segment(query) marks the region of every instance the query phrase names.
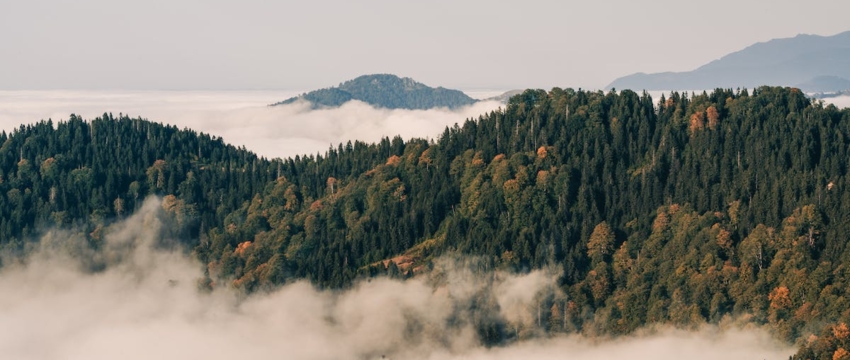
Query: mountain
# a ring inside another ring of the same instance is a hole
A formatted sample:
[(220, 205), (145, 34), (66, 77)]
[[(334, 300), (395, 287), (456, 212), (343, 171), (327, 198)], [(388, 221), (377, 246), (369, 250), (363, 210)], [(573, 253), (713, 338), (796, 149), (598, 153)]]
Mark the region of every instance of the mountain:
[(457, 90), (446, 89), (441, 87), (433, 88), (417, 82), (410, 78), (400, 78), (394, 75), (386, 74), (374, 74), (361, 76), (343, 83), (336, 87), (317, 90), (273, 104), (271, 106), (289, 104), (303, 100), (311, 103), (313, 108), (330, 107), (337, 107), (351, 100), (359, 100), (379, 108), (396, 109), (417, 109), (448, 108), (452, 109), (473, 104), (476, 100)]
[(560, 273), (557, 292), (539, 299), (534, 326), (518, 330), (509, 318), (501, 317), (493, 298), (475, 299), (468, 307), (489, 314), (470, 318), (481, 342), (495, 346), (525, 337), (578, 332), (594, 336), (624, 335), (657, 324), (692, 329), (708, 324), (746, 324), (769, 330), (777, 339), (798, 345), (797, 359), (828, 358), (850, 347), (848, 300), (850, 296), (850, 167), (850, 110), (816, 104), (795, 88), (761, 87), (751, 91), (720, 90), (691, 97), (676, 92), (655, 101), (647, 93), (575, 91), (571, 89), (529, 90), (511, 98), (507, 106), (443, 131), (435, 140), (388, 138), (374, 144), (348, 142), (319, 155), (270, 160), (226, 144), (220, 138), (137, 119), (105, 115), (91, 121), (42, 122), (0, 134), (0, 242), (4, 254), (24, 254), (41, 232), (56, 226), (75, 229), (97, 252), (110, 222), (127, 216), (149, 195), (160, 196), (171, 227), (203, 267), (202, 290), (225, 286), (251, 293), (303, 278), (320, 287), (344, 288), (374, 276), (411, 277), (429, 271), (435, 259), (452, 256), (463, 259), (476, 272), (502, 271), (523, 272), (545, 268)]
[(821, 81), (827, 77), (850, 79), (850, 31), (831, 36), (799, 35), (793, 38), (777, 39), (755, 44), (711, 62), (692, 71), (682, 72), (668, 72), (651, 74), (639, 73), (619, 78), (613, 81), (606, 88), (650, 90), (696, 90), (722, 88), (751, 88), (764, 85), (793, 86), (800, 84), (807, 86), (802, 89), (808, 92), (846, 90), (846, 82), (827, 82)]

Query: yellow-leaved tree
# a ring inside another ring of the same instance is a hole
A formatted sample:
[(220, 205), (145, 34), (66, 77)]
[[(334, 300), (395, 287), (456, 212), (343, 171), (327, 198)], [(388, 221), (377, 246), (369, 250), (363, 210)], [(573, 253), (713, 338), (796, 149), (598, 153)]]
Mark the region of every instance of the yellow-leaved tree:
[(614, 233), (610, 226), (604, 220), (595, 227), (591, 235), (587, 244), (587, 253), (588, 255), (594, 263), (602, 261), (609, 254), (613, 252), (614, 241), (615, 239)]

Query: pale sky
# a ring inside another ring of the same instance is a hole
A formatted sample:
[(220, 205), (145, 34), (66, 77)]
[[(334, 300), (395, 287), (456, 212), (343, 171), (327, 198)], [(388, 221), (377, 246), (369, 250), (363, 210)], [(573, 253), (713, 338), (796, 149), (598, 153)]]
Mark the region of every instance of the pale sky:
[(696, 1), (682, 0), (534, 1), (471, 1), (329, 0), (325, 1), (211, 0), (0, 0), (0, 89), (246, 90), (257, 89), (306, 90), (334, 85), (366, 73), (390, 73), (411, 77), (428, 85), (467, 89), (506, 89), (522, 87), (603, 87), (617, 77), (635, 72), (686, 71), (754, 43), (801, 34), (831, 35), (849, 30), (850, 0), (728, 0)]

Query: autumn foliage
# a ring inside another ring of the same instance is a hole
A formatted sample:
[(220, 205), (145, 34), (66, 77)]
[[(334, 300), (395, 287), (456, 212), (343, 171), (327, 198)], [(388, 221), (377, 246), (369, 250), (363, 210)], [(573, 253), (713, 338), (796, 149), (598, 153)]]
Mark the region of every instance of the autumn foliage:
[(689, 131), (692, 136), (699, 131), (703, 130), (705, 126), (704, 116), (705, 117), (704, 112), (700, 111), (695, 113), (691, 115), (689, 125)]
[(708, 128), (714, 131), (719, 124), (719, 114), (715, 106), (712, 105), (706, 109), (706, 116), (708, 123)]

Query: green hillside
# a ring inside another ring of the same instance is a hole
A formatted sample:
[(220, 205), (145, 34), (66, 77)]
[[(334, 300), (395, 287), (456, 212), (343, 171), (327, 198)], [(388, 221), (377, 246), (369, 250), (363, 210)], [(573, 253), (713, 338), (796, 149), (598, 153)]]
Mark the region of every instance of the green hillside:
[[(428, 270), (432, 259), (446, 254), (467, 255), (480, 260), (479, 270), (505, 269), (518, 272), (553, 266), (562, 270), (559, 295), (545, 299), (539, 332), (624, 335), (649, 324), (670, 324), (687, 329), (733, 317), (766, 326), (776, 337), (800, 345), (799, 358), (828, 358), (841, 349), (850, 349), (848, 288), (850, 276), (850, 199), (848, 169), (850, 137), (850, 110), (813, 103), (796, 89), (763, 87), (750, 92), (722, 90), (690, 96), (676, 93), (656, 101), (645, 94), (563, 90), (529, 90), (511, 99), (507, 107), (445, 130), (436, 140), (386, 138), (378, 144), (347, 143), (319, 156), (266, 160), (205, 135), (136, 119), (104, 117), (88, 123), (74, 117), (53, 127), (49, 122), (22, 127), (10, 134), (0, 134), (0, 232), (5, 249), (22, 249), (44, 224), (83, 225), (95, 245), (101, 224), (129, 213), (148, 193), (166, 197), (165, 206), (194, 255), (207, 266), (203, 287), (229, 286), (249, 292), (272, 288), (291, 279), (307, 278), (321, 287), (347, 287), (357, 278), (381, 275), (408, 277)], [(489, 319), (478, 324), (480, 338), (490, 345), (510, 341), (517, 333), (505, 330), (505, 319)]]

